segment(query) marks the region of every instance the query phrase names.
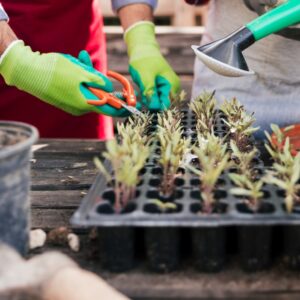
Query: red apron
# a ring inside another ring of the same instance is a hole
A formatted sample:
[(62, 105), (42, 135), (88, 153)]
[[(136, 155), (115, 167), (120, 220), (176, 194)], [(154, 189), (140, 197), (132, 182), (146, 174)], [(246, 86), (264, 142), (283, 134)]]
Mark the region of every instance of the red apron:
[[(16, 34), (20, 38), (35, 51), (39, 51), (43, 53), (52, 52), (68, 53), (76, 57), (81, 49), (87, 50), (91, 55), (95, 68), (103, 72), (107, 72), (105, 37), (103, 31), (103, 19), (96, 0), (40, 0), (36, 1), (30, 0), (1, 0), (2, 4), (10, 18), (10, 25)], [(112, 118), (92, 113), (77, 117), (72, 116), (41, 101), (36, 98), (13, 87), (7, 86), (1, 77), (0, 82), (0, 120), (14, 120), (29, 123), (35, 126), (39, 129), (41, 137), (72, 138), (96, 138), (107, 139), (112, 137), (113, 133)]]

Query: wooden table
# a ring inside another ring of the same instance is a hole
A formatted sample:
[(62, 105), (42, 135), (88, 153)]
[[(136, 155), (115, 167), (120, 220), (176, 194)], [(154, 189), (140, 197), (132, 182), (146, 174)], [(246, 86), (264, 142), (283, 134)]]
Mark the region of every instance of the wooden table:
[[(70, 256), (84, 268), (91, 270), (103, 277), (111, 284), (132, 298), (137, 299), (167, 299), (171, 300), (188, 299), (275, 299), (299, 299), (300, 295), (299, 280), (299, 274), (285, 271), (278, 263), (271, 271), (255, 274), (245, 274), (236, 266), (237, 258), (233, 257), (224, 271), (214, 275), (197, 273), (188, 266), (183, 266), (182, 270), (167, 275), (149, 273), (144, 265), (139, 266), (136, 270), (123, 274), (112, 274), (105, 272), (99, 267), (97, 251), (97, 245), (94, 240), (89, 237), (89, 230), (82, 228), (73, 229), (81, 238), (81, 250), (77, 253), (72, 252), (66, 247), (55, 247), (47, 244), (43, 249), (32, 252), (30, 256), (50, 250), (59, 250)], [(32, 163), (32, 190), (31, 194), (32, 206), (32, 228), (41, 228), (47, 231), (60, 226), (70, 227), (69, 220), (80, 202), (83, 196), (95, 178), (97, 172), (93, 164), (93, 157), (100, 154), (104, 147), (104, 143), (93, 140), (40, 140), (37, 144), (44, 144), (45, 147), (35, 152), (34, 159)]]

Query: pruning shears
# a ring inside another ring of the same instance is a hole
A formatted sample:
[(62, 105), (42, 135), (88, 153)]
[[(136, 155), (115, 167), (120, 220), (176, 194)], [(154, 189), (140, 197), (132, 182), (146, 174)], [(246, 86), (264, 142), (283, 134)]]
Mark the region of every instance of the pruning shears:
[[(100, 106), (107, 104), (117, 109), (125, 108), (127, 110), (131, 113), (136, 115), (140, 115), (141, 113), (136, 107), (136, 102), (137, 102), (135, 93), (134, 89), (132, 85), (128, 79), (122, 75), (116, 72), (110, 70), (107, 72), (107, 76), (114, 79), (118, 81), (122, 84), (123, 88), (122, 92), (117, 92), (109, 93), (97, 88), (91, 87), (87, 87), (93, 94), (99, 98), (98, 100), (87, 100), (87, 103), (91, 105)], [(121, 96), (125, 99), (124, 101), (118, 98), (117, 96)]]

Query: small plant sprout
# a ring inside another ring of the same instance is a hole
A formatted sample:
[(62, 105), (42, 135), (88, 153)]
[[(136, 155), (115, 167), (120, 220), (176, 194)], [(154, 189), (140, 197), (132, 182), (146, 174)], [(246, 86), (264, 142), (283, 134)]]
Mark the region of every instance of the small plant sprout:
[(190, 139), (182, 138), (182, 131), (180, 127), (176, 130), (171, 133), (168, 128), (159, 127), (157, 134), (157, 137), (160, 144), (160, 157), (158, 162), (162, 168), (162, 181), (160, 186), (161, 194), (166, 197), (170, 197), (174, 192), (175, 187), (174, 183), (176, 178), (182, 174), (177, 173), (180, 166), (181, 166), (184, 160), (185, 154), (189, 151), (190, 143)]
[(300, 186), (299, 182), (300, 178), (300, 152), (298, 152), (296, 156), (292, 156), (290, 142), (289, 138), (286, 138), (283, 147), (272, 149), (270, 147), (271, 153), (270, 153), (274, 160), (274, 162), (272, 166), (272, 170), (268, 171), (265, 178), (265, 182), (275, 185), (284, 191), (286, 208), (287, 212), (291, 213), (295, 204), (300, 204), (300, 199), (299, 195), (300, 191)]
[[(152, 124), (153, 114), (151, 114), (148, 112), (137, 115), (133, 115), (128, 119), (128, 123), (126, 125), (130, 124), (130, 126), (135, 128), (135, 129), (140, 135), (144, 135), (149, 126)], [(121, 124), (123, 124), (122, 122)]]
[(212, 132), (215, 124), (216, 104), (216, 100), (214, 97), (215, 92), (210, 93), (206, 92), (205, 92), (195, 99), (190, 104), (190, 109), (195, 113), (197, 120), (196, 128), (198, 133), (201, 133), (204, 137)]
[(255, 147), (249, 152), (244, 152), (240, 151), (235, 142), (235, 141), (231, 140), (230, 143), (230, 147), (232, 152), (231, 154), (231, 158), (234, 162), (237, 168), (239, 174), (243, 174), (247, 176), (249, 178), (255, 179), (257, 174), (256, 173), (255, 169), (253, 168), (253, 164), (254, 160), (258, 153), (258, 149)]
[(259, 127), (252, 127), (253, 123), (255, 122), (255, 118), (253, 117), (254, 113), (250, 114), (247, 113), (244, 108), (235, 97), (230, 102), (225, 100), (223, 104), (222, 104), (220, 108), (225, 115), (225, 119), (223, 119), (224, 122), (229, 128), (230, 139), (233, 139), (236, 143), (237, 147), (244, 152), (250, 151), (252, 149), (252, 145), (249, 139), (251, 135), (259, 129)]
[(109, 161), (112, 167), (112, 174), (108, 171), (99, 158), (95, 158), (94, 161), (96, 166), (102, 174), (106, 177), (107, 181), (111, 184), (114, 190), (115, 201), (114, 202), (114, 206), (116, 213), (120, 213), (130, 200), (134, 199), (136, 194), (136, 188), (140, 180), (139, 174), (150, 154), (150, 149), (148, 145), (137, 142), (129, 143), (125, 137), (119, 144), (116, 139), (111, 140), (106, 143), (107, 150), (103, 153), (103, 157)]
[[(265, 130), (265, 134), (269, 143), (270, 144), (265, 143), (265, 147), (270, 155), (273, 159), (276, 163), (276, 161), (280, 161), (279, 156), (283, 149), (285, 144), (285, 133), (294, 128), (294, 126), (290, 126), (283, 129), (280, 129), (278, 125), (274, 124), (271, 124), (271, 130), (272, 128), (274, 138), (266, 131)], [(289, 151), (292, 152), (292, 146), (289, 142)]]
[(257, 178), (256, 170), (253, 167), (253, 161), (258, 152), (257, 148), (253, 148), (250, 152), (244, 152), (240, 151), (235, 142), (232, 140), (230, 141), (231, 151), (232, 149), (231, 159), (235, 162), (237, 169), (238, 173), (230, 173), (229, 176), (230, 178), (237, 187), (231, 189), (230, 192), (237, 196), (242, 196), (247, 199), (246, 203), (251, 210), (255, 212), (259, 209), (262, 197), (265, 195), (261, 190), (265, 181), (261, 178)]
[(234, 183), (237, 187), (233, 188), (230, 189), (230, 192), (234, 195), (238, 196), (242, 196), (246, 198), (246, 203), (251, 210), (255, 212), (260, 208), (261, 200), (264, 195), (262, 188), (264, 183), (264, 179), (253, 179), (252, 177), (248, 177), (247, 174), (240, 174), (230, 173), (229, 176), (230, 178)]
[(158, 131), (160, 128), (165, 129), (165, 133), (169, 135), (171, 137), (173, 133), (182, 129), (181, 123), (182, 113), (176, 108), (163, 112), (158, 114)]
[(177, 208), (176, 204), (171, 202), (164, 202), (158, 199), (157, 199), (150, 200), (150, 203), (152, 203), (157, 206), (162, 213), (164, 213), (168, 211), (175, 211)]
[(180, 110), (184, 107), (186, 103), (187, 93), (183, 90), (180, 91), (180, 92), (175, 95), (170, 97), (171, 99), (171, 104), (170, 108), (171, 110), (175, 108)]
[(208, 135), (207, 142), (202, 144), (203, 145), (193, 147), (193, 152), (197, 158), (199, 162), (199, 169), (192, 165), (188, 165), (187, 168), (193, 173), (199, 176), (200, 182), (200, 188), (201, 196), (203, 200), (202, 212), (208, 214), (212, 213), (215, 207), (216, 203), (216, 199), (214, 193), (216, 189), (217, 182), (220, 176), (224, 170), (228, 169), (231, 165), (229, 154), (225, 152), (227, 147), (223, 142), (223, 140), (211, 134), (212, 135)]

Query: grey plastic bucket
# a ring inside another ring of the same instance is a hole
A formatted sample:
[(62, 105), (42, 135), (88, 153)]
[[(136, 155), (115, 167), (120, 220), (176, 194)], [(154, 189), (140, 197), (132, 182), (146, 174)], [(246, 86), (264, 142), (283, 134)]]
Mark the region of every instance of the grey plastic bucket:
[(13, 134), (20, 134), (26, 138), (18, 143), (4, 147), (0, 151), (0, 241), (9, 244), (23, 255), (27, 253), (30, 222), (30, 203), (29, 199), (30, 181), (30, 169), (31, 147), (38, 139), (38, 130), (34, 127), (20, 122), (0, 121), (0, 130)]

